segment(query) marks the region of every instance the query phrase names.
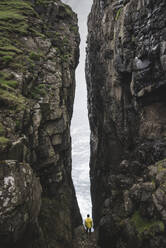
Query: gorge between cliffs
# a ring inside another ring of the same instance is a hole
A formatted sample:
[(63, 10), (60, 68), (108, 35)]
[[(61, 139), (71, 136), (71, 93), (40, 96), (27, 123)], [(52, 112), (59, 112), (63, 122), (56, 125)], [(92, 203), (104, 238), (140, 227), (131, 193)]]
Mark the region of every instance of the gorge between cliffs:
[(88, 30), (85, 71), (86, 75), (88, 99), (88, 114), (91, 132), (90, 143), (90, 171), (92, 206), (92, 211), (95, 233), (92, 234), (93, 242), (88, 240), (84, 230), (71, 175), (72, 166), (70, 129), (75, 92), (75, 71), (79, 61), (79, 48), (80, 40), (77, 16), (70, 7), (59, 0), (0, 0), (0, 248), (91, 248), (164, 248), (166, 244), (166, 4), (165, 0), (94, 0), (88, 20)]

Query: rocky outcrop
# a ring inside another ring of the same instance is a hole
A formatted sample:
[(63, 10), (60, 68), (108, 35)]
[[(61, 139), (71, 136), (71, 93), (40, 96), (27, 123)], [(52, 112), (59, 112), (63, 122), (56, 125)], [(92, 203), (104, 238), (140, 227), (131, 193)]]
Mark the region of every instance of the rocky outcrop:
[(164, 232), (165, 224), (164, 209), (165, 195), (164, 180), (165, 162), (156, 163), (166, 158), (165, 149), (166, 145), (165, 136), (165, 105), (166, 69), (165, 64), (166, 40), (165, 17), (166, 3), (162, 0), (152, 1), (134, 0), (120, 1), (94, 0), (88, 23), (89, 30), (86, 69), (88, 93), (88, 104), (91, 133), (91, 156), (90, 167), (93, 214), (95, 225), (99, 232), (98, 241), (101, 247), (147, 247), (164, 247), (166, 240)]
[[(30, 232), (28, 233), (26, 232), (31, 225), (33, 231), (38, 229), (38, 217), (40, 209), (41, 201), (41, 186), (39, 180), (35, 177), (33, 172), (31, 168), (28, 164), (24, 163), (20, 163), (15, 161), (10, 160), (0, 162), (0, 183), (1, 187), (0, 192), (0, 234), (1, 246), (4, 247), (8, 246), (11, 247), (11, 244), (17, 244), (17, 242), (20, 242), (20, 237), (26, 241), (30, 236)], [(31, 232), (31, 236), (35, 237), (35, 233)]]
[[(58, 248), (71, 247), (74, 228), (81, 224), (81, 218), (71, 177), (71, 152), (70, 123), (72, 115), (75, 87), (75, 70), (78, 63), (79, 53), (79, 38), (77, 22), (77, 18), (70, 8), (58, 0), (51, 1), (39, 0), (20, 1), (6, 0), (0, 2), (0, 30), (1, 34), (0, 39), (0, 160), (15, 160), (17, 164), (29, 164), (35, 174), (39, 177), (42, 188), (42, 203), (36, 229), (38, 234), (36, 238), (29, 238), (24, 246), (37, 248), (38, 247), (54, 247)], [(20, 247), (11, 240), (11, 244), (6, 247)], [(19, 186), (22, 185), (24, 179), (20, 178)], [(34, 198), (35, 204), (39, 205)], [(17, 240), (22, 239), (21, 235)], [(23, 196), (22, 204), (25, 200)], [(30, 231), (32, 226), (28, 226)]]

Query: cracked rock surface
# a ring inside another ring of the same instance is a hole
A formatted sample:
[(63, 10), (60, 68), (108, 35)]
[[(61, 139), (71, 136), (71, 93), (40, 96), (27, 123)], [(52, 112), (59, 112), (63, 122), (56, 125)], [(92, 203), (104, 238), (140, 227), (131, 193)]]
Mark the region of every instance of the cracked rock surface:
[(166, 142), (165, 138), (166, 128), (166, 102), (165, 98), (166, 80), (165, 55), (166, 51), (166, 30), (165, 26), (166, 18), (165, 14), (166, 4), (164, 0), (149, 1), (137, 0), (94, 0), (88, 23), (89, 32), (88, 37), (86, 68), (88, 95), (88, 105), (91, 134), (91, 154), (90, 167), (93, 214), (95, 226), (98, 231), (98, 242), (103, 248), (112, 247), (141, 248), (164, 247), (166, 243), (165, 232), (165, 194), (164, 178), (165, 172), (164, 165)]
[[(71, 247), (74, 228), (81, 224), (81, 216), (79, 210), (71, 176), (71, 149), (70, 124), (72, 115), (75, 90), (75, 70), (78, 63), (79, 55), (79, 44), (80, 40), (78, 30), (76, 14), (72, 11), (70, 7), (57, 0), (29, 0), (25, 1), (15, 0), (0, 1), (0, 28), (1, 32), (0, 41), (0, 160), (15, 160), (17, 164), (23, 163), (29, 164), (32, 169), (33, 173), (39, 177), (42, 188), (41, 206), (37, 224), (34, 231), (35, 237), (29, 237), (23, 247), (32, 248), (60, 248)], [(11, 239), (7, 247), (17, 248), (19, 245), (13, 244)], [(11, 185), (14, 181), (10, 177), (5, 181)], [(3, 204), (7, 205), (11, 203), (7, 198)], [(27, 237), (29, 232), (34, 227), (30, 226), (27, 232)]]
[(41, 203), (41, 193), (42, 189), (38, 178), (35, 177), (31, 168), (27, 163), (23, 163), (12, 160), (0, 161), (0, 186), (1, 184), (0, 193), (0, 234), (1, 246), (6, 247), (6, 245), (10, 245), (12, 242), (14, 246), (20, 239), (20, 237), (24, 237), (28, 228), (30, 225), (34, 226), (38, 224), (37, 219), (39, 214)]

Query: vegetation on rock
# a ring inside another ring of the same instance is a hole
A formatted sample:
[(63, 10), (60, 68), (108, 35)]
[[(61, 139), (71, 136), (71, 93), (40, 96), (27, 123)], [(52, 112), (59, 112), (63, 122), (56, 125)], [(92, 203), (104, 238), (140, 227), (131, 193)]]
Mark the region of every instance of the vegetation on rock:
[[(163, 233), (165, 229), (164, 224), (165, 223), (160, 220), (153, 220), (155, 219), (150, 220), (146, 218), (143, 218), (139, 212), (140, 211), (136, 211), (132, 216), (131, 218), (131, 222), (134, 223), (138, 237), (141, 238), (141, 235), (146, 235), (154, 237), (155, 234), (158, 233)], [(143, 239), (143, 236), (142, 237)]]
[[(72, 12), (71, 8), (62, 3), (58, 0), (38, 0), (34, 1), (26, 0), (4, 0), (0, 2), (0, 30), (1, 34), (0, 39), (0, 158), (6, 160), (12, 160), (20, 162), (25, 161), (33, 168), (33, 172), (39, 177), (42, 185), (44, 198), (43, 197), (41, 212), (38, 220), (34, 219), (35, 227), (31, 223), (27, 230), (22, 229), (27, 235), (26, 248), (33, 247), (37, 248), (39, 247), (46, 248), (45, 243), (51, 248), (58, 244), (57, 248), (69, 247), (72, 242), (74, 228), (81, 223), (81, 218), (71, 178), (71, 162), (70, 125), (73, 107), (75, 84), (74, 72), (78, 63), (79, 51), (79, 38), (76, 15)], [(29, 237), (29, 228), (34, 231), (33, 237)], [(58, 144), (53, 142), (58, 131)], [(20, 232), (19, 242), (22, 242), (22, 235)], [(50, 133), (47, 132), (47, 126), (50, 126)], [(60, 201), (62, 195), (65, 200)], [(14, 242), (9, 245), (14, 247)]]

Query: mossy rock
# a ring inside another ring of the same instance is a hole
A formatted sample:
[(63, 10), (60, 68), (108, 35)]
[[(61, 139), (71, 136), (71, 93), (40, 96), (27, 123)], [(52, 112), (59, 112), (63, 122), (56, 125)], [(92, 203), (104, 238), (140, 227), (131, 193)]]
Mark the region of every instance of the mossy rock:
[(6, 90), (0, 88), (0, 101), (1, 107), (7, 107), (7, 108), (16, 110), (17, 109), (23, 109), (25, 106), (25, 101), (24, 97), (20, 94), (16, 94), (15, 92), (10, 92)]
[(16, 89), (18, 86), (18, 81), (14, 80), (5, 81), (4, 79), (1, 83), (1, 79), (0, 81), (0, 84), (7, 85), (5, 86), (11, 87)]
[(65, 15), (70, 16), (74, 15), (73, 14), (73, 12), (71, 8), (71, 7), (65, 4), (63, 4), (64, 9), (65, 11)]
[(3, 136), (5, 133), (5, 129), (2, 123), (0, 123), (0, 136)]
[(27, 3), (23, 1), (19, 1), (17, 0), (15, 1), (11, 0), (7, 0), (9, 1), (4, 1), (0, 3), (0, 31), (5, 33), (9, 32), (10, 33), (15, 33), (26, 34), (27, 32), (28, 25), (26, 16), (28, 15), (26, 14), (32, 15), (34, 12), (33, 8)]
[(122, 7), (118, 9), (116, 13), (115, 20), (117, 21), (118, 20), (123, 9), (123, 7)]
[(38, 100), (42, 97), (44, 97), (47, 93), (46, 89), (46, 85), (44, 84), (39, 84), (39, 85), (33, 88), (32, 89), (29, 95), (30, 98)]
[(8, 53), (2, 52), (4, 53), (0, 52), (0, 61), (3, 66), (7, 66), (12, 60), (13, 62), (14, 57), (14, 53)]
[(145, 236), (149, 236), (154, 237), (156, 233), (163, 233), (164, 231), (164, 223), (160, 220), (152, 219), (148, 219), (144, 218), (140, 215), (139, 211), (137, 211), (132, 215), (131, 220), (131, 224), (134, 224), (135, 228), (135, 229), (137, 233), (138, 238), (141, 239)]
[(10, 143), (10, 140), (7, 138), (3, 136), (1, 136), (0, 139), (0, 147), (4, 148), (4, 147)]
[(41, 53), (37, 53), (33, 51), (31, 53), (30, 51), (29, 57), (30, 59), (36, 61), (41, 61), (39, 60), (45, 56), (40, 52)]
[(76, 25), (72, 25), (74, 26), (70, 26), (70, 31), (72, 31), (77, 34), (78, 32), (78, 26)]
[(15, 131), (17, 131), (22, 129), (22, 121), (20, 120), (16, 120), (15, 125)]
[(159, 172), (163, 170), (166, 170), (166, 159), (164, 159), (160, 161), (155, 164), (155, 166), (157, 166), (158, 173)]
[[(35, 18), (39, 18), (33, 7), (31, 2), (25, 1), (15, 0), (17, 1), (12, 0), (8, 0), (0, 2), (0, 31), (2, 35), (0, 38), (0, 66), (3, 70), (6, 66), (13, 68), (11, 69), (20, 70), (27, 66), (23, 64), (24, 60), (28, 53), (28, 48), (26, 48), (21, 40), (23, 36), (24, 37), (30, 36), (32, 37), (41, 35), (40, 30), (42, 24), (35, 26), (34, 23)], [(28, 56), (32, 56), (35, 61), (39, 60), (41, 55), (36, 53), (34, 56), (30, 53)], [(32, 29), (33, 26), (33, 31)]]
[(5, 89), (14, 88), (16, 89), (18, 86), (18, 81), (14, 80), (14, 78), (12, 74), (4, 72), (0, 72), (0, 88)]
[(11, 52), (15, 54), (19, 54), (22, 53), (22, 50), (21, 50), (14, 46), (10, 44), (8, 45), (3, 43), (0, 47), (0, 51), (1, 55), (3, 50), (4, 54), (5, 52), (8, 53), (6, 52)]

